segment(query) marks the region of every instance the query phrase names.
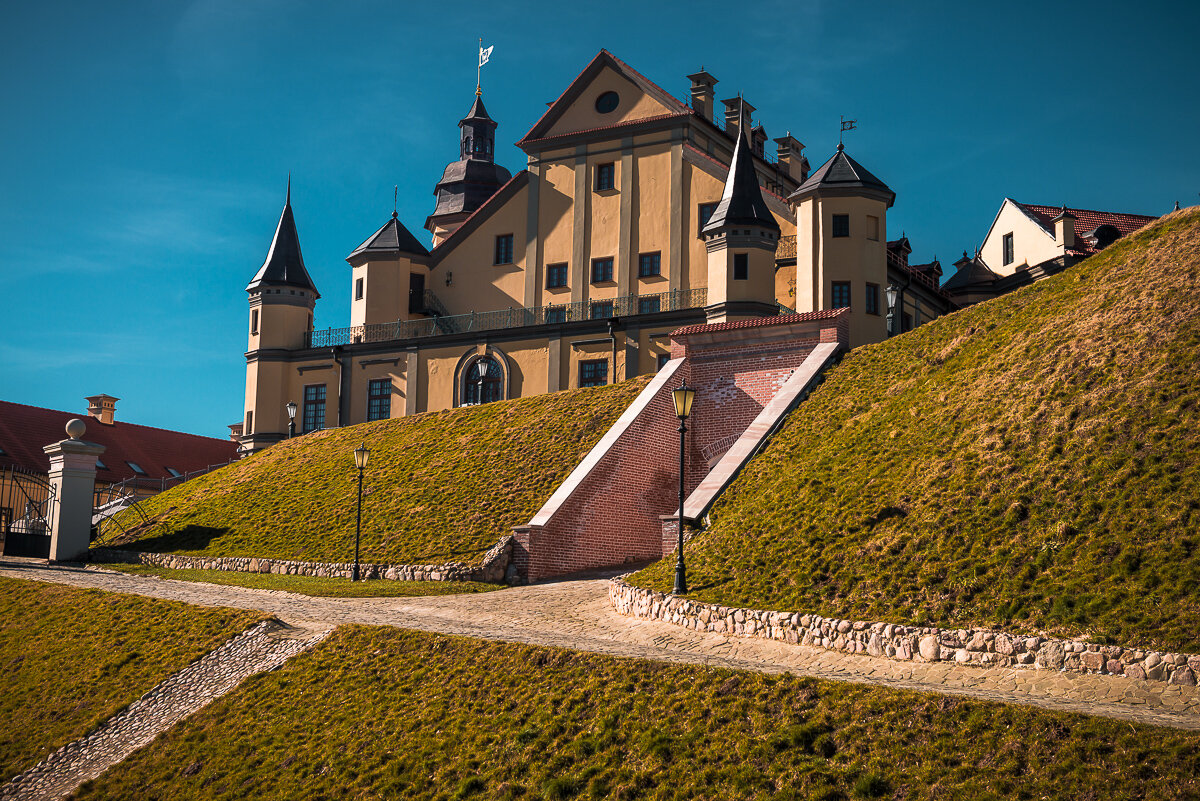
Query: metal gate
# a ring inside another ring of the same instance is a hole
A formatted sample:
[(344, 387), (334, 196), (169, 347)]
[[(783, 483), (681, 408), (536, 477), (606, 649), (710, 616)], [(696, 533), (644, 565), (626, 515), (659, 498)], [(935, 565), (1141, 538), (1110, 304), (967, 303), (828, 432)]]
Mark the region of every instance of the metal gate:
[(0, 533), (3, 537), (2, 549), (3, 555), (27, 556), (49, 558), (51, 539), (51, 511), (54, 500), (54, 489), (45, 475), (29, 472), (17, 466), (0, 468)]

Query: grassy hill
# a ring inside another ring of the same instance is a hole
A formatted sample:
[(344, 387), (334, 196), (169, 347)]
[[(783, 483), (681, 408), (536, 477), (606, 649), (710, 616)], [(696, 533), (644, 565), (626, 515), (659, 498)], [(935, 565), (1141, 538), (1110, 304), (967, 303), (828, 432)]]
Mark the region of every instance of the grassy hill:
[(0, 782), (33, 766), (63, 745), (85, 735), (166, 678), (262, 618), (258, 613), (231, 609), (195, 607), (176, 602), (100, 592), (0, 577), (0, 721)]
[[(1010, 295), (949, 315), (886, 342), (857, 349), (846, 356), (714, 507), (711, 526), (690, 545), (690, 576), (695, 598), (735, 606), (812, 611), (826, 616), (952, 626), (978, 624), (1058, 633), (1200, 652), (1200, 211), (1179, 211), (1065, 272)], [(674, 560), (665, 560), (636, 575), (635, 583), (669, 591)]]
[(649, 381), (649, 376), (606, 387), (583, 389), (320, 431), (279, 443), (251, 457), (153, 497), (141, 505), (155, 524), (103, 543), (135, 550), (214, 556), (268, 557), (342, 563), (353, 558), (357, 483), (352, 451), (364, 442), (371, 451), (364, 481), (362, 561), (415, 564), (477, 560), (515, 525), (526, 522)]
[(302, 798), (545, 799), (696, 799), (1195, 798), (1200, 789), (1200, 734), (980, 701), (809, 679), (651, 662), (390, 629), (345, 626), (320, 645), (269, 674), (259, 674), (80, 789), (80, 799)]

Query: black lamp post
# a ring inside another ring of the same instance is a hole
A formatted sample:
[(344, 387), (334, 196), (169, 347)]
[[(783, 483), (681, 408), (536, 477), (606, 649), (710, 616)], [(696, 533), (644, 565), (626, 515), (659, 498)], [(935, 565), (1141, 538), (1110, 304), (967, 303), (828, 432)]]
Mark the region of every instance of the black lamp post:
[(288, 437), (290, 440), (295, 434), (295, 420), (298, 408), (296, 403), (293, 401), (289, 401), (285, 407), (289, 420)]
[(888, 334), (890, 336), (897, 334), (895, 325), (896, 313), (896, 302), (900, 291), (895, 284), (889, 284), (886, 290), (886, 295), (888, 306), (887, 322)]
[(488, 367), (487, 359), (480, 359), (477, 363), (477, 375), (478, 389), (477, 404), (484, 404), (484, 384)]
[(676, 413), (680, 423), (679, 428), (680, 442), (679, 480), (678, 533), (677, 556), (673, 594), (682, 596), (688, 592), (684, 559), (684, 512), (685, 490), (685, 446), (686, 420), (690, 414), (695, 395), (695, 389), (687, 386), (686, 381), (672, 392)]
[(362, 498), (363, 471), (368, 462), (369, 452), (364, 443), (360, 447), (354, 450), (354, 458), (358, 473), (358, 495), (355, 550), (355, 560), (352, 575), (352, 581), (360, 581), (360, 575), (359, 565), (360, 551), (361, 518)]

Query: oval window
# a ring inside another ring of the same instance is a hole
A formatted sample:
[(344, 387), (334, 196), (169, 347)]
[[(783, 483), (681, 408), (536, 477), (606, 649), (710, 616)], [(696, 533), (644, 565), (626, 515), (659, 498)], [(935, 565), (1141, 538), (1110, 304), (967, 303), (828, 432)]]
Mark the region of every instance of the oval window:
[(619, 103), (619, 95), (613, 91), (608, 91), (601, 94), (597, 99), (595, 105), (596, 110), (600, 113), (609, 113), (615, 110)]

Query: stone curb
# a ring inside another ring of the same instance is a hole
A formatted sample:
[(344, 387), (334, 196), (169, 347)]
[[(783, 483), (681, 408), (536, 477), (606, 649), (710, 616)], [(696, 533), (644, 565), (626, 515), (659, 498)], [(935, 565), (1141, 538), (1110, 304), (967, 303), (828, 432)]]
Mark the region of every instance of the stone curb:
[[(88, 550), (86, 559), (98, 563), (140, 564), (173, 569), (191, 569), (321, 577), (351, 578), (353, 567), (352, 563), (319, 563), (258, 557), (204, 557), (102, 548)], [(475, 565), (455, 562), (436, 565), (421, 565), (360, 563), (360, 574), (363, 578), (402, 581), (466, 581), (501, 583), (506, 580), (515, 538), (507, 534), (484, 555), (482, 564)]]
[(623, 576), (609, 581), (609, 600), (618, 613), (632, 617), (660, 621), (698, 631), (729, 635), (751, 636), (837, 651), (918, 662), (944, 661), (983, 667), (1007, 667), (1116, 675), (1142, 681), (1163, 681), (1178, 685), (1196, 685), (1200, 669), (1200, 656), (1096, 644), (1083, 641), (1024, 636), (984, 629), (945, 629), (832, 619), (809, 614), (725, 607), (686, 599), (630, 585)]

